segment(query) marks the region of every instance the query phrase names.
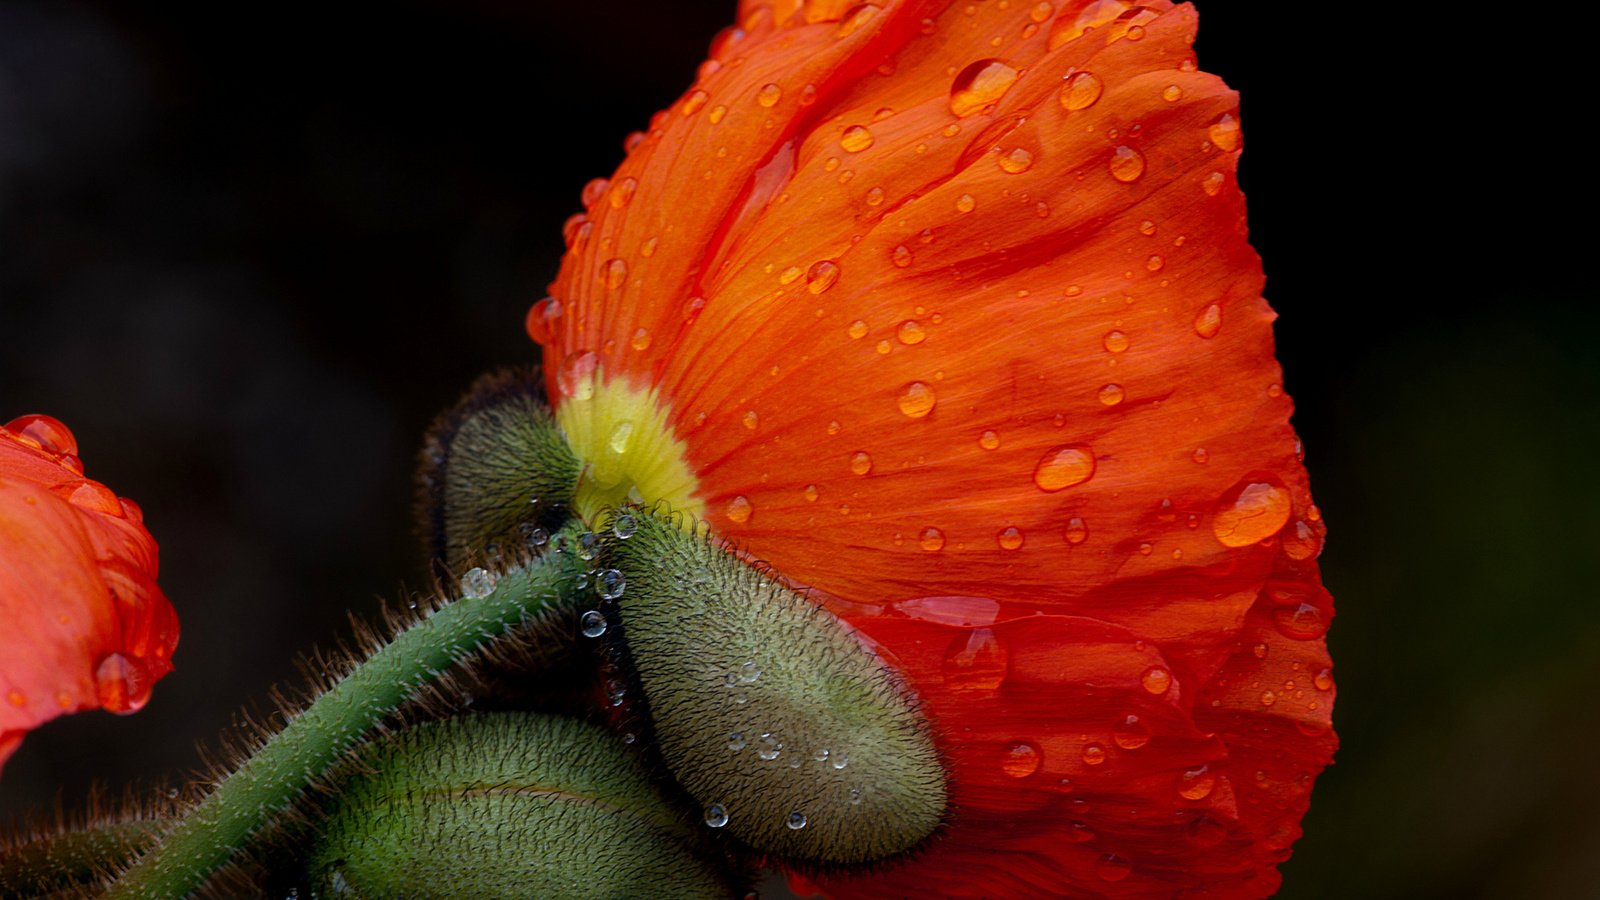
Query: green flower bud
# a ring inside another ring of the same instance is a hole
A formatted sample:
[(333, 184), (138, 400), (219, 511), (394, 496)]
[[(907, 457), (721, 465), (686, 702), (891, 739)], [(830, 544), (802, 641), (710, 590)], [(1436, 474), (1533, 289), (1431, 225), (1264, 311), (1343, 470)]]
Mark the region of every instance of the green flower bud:
[(726, 877), (697, 847), (698, 836), (665, 803), (628, 750), (610, 733), (576, 720), (534, 714), (503, 713), (444, 720), (393, 733), (365, 747), (347, 771), (353, 773), (334, 795), (308, 870), (319, 895), (370, 897), (716, 897), (733, 893)]
[(606, 556), (621, 574), (615, 605), (624, 650), (641, 686), (663, 760), (681, 786), (706, 811), (705, 821), (754, 849), (791, 862), (843, 865), (871, 863), (911, 850), (933, 833), (943, 819), (947, 801), (946, 775), (917, 698), (886, 664), (836, 617), (759, 568), (737, 558), (700, 528), (694, 534), (663, 518), (630, 511), (629, 538), (611, 537)]

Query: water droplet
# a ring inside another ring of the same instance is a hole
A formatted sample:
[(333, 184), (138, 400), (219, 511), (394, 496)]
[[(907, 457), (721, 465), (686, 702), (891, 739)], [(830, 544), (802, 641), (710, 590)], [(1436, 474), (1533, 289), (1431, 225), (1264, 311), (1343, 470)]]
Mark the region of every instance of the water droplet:
[(1069, 111), (1083, 110), (1095, 104), (1103, 93), (1103, 84), (1098, 77), (1089, 72), (1079, 71), (1066, 78), (1059, 91), (1058, 98), (1062, 107)]
[(1283, 553), (1291, 559), (1301, 561), (1313, 558), (1321, 551), (1321, 541), (1314, 528), (1305, 520), (1298, 520), (1286, 532), (1283, 538)]
[(1262, 692), (1259, 699), (1260, 704), (1264, 707), (1271, 707), (1277, 702), (1277, 696), (1271, 690)]
[(741, 418), (742, 423), (747, 430), (755, 430), (759, 425), (759, 415), (753, 410), (747, 410)]
[(682, 115), (691, 116), (700, 110), (709, 99), (709, 95), (703, 90), (696, 89), (688, 94), (681, 106)]
[(996, 450), (1000, 445), (1000, 439), (997, 433), (992, 430), (986, 430), (980, 436), (978, 442), (980, 447), (985, 450)]
[(1106, 333), (1103, 338), (1103, 346), (1108, 352), (1117, 353), (1125, 352), (1129, 345), (1129, 340), (1126, 334), (1119, 330), (1113, 330)]
[(605, 263), (603, 273), (604, 283), (607, 289), (615, 290), (625, 282), (628, 269), (625, 261), (619, 258), (613, 258)]
[(1191, 455), (1191, 459), (1198, 464), (1206, 464), (1209, 459), (1209, 454), (1205, 447), (1198, 447)]
[(102, 657), (97, 664), (94, 673), (97, 699), (102, 707), (111, 712), (122, 714), (135, 712), (146, 704), (151, 694), (153, 683), (145, 664), (118, 652), (113, 652)]
[(711, 109), (707, 116), (708, 121), (712, 124), (718, 124), (724, 119), (727, 113), (727, 108), (723, 105), (718, 105)]
[(760, 743), (756, 751), (759, 758), (765, 761), (770, 761), (778, 759), (784, 746), (782, 741), (770, 732), (763, 732), (760, 737)]
[(1226, 177), (1221, 171), (1214, 171), (1206, 175), (1202, 180), (1201, 185), (1205, 193), (1210, 196), (1215, 196), (1220, 193), (1224, 185)]
[(870, 454), (864, 451), (857, 451), (851, 456), (850, 466), (852, 473), (858, 475), (865, 475), (870, 473), (873, 464)]
[(630, 345), (634, 350), (641, 351), (648, 349), (651, 343), (651, 333), (646, 329), (641, 327), (636, 329), (630, 339)]
[(811, 294), (820, 294), (826, 291), (836, 283), (840, 276), (840, 267), (834, 262), (830, 260), (822, 260), (813, 264), (807, 272), (807, 287)]
[(861, 320), (856, 320), (850, 324), (847, 330), (848, 335), (853, 339), (859, 339), (865, 337), (869, 330), (867, 324)]
[(1038, 771), (1042, 763), (1042, 755), (1037, 747), (1027, 742), (1020, 742), (1009, 745), (1001, 762), (1001, 769), (1004, 774), (1013, 778), (1021, 778), (1029, 776)]
[(1098, 397), (1101, 403), (1107, 406), (1115, 406), (1119, 404), (1124, 400), (1125, 392), (1121, 385), (1111, 383), (1103, 386), (1098, 393)]
[(727, 825), (730, 819), (726, 810), (721, 804), (713, 804), (706, 809), (704, 820), (706, 825), (712, 828), (721, 828)]
[(1176, 102), (1182, 98), (1183, 93), (1181, 88), (1176, 85), (1169, 85), (1162, 91), (1162, 98), (1168, 102)]
[(891, 252), (891, 260), (896, 267), (905, 268), (911, 266), (914, 260), (912, 251), (904, 245), (898, 245)]
[(897, 339), (904, 345), (914, 345), (922, 343), (926, 338), (926, 331), (918, 322), (910, 320), (901, 323), (897, 331)]
[(617, 516), (613, 523), (613, 533), (619, 539), (627, 540), (637, 533), (638, 523), (634, 516), (625, 513)]
[(835, 770), (843, 770), (848, 766), (849, 760), (848, 754), (841, 752), (836, 752), (831, 755), (830, 766)]
[(954, 204), (958, 212), (965, 213), (971, 212), (975, 207), (975, 200), (971, 194), (964, 193), (958, 197)]
[(1150, 730), (1136, 714), (1129, 714), (1113, 731), (1113, 740), (1121, 748), (1127, 750), (1135, 750), (1143, 747), (1150, 741)]
[(1087, 823), (1073, 819), (1067, 823), (1065, 837), (1070, 841), (1076, 843), (1084, 843), (1094, 839), (1096, 831)]
[(986, 693), (997, 689), (1004, 680), (1008, 671), (1009, 655), (1004, 645), (991, 629), (981, 628), (959, 633), (953, 638), (945, 654), (942, 667), (947, 689), (956, 694)]
[(125, 513), (115, 493), (99, 482), (87, 480), (77, 483), (67, 482), (53, 486), (52, 491), (65, 496), (69, 503), (83, 510), (96, 512), (119, 518)]
[(742, 495), (736, 495), (726, 503), (724, 511), (726, 516), (730, 521), (740, 524), (747, 522), (751, 518), (753, 507), (750, 501)]
[(854, 125), (845, 129), (840, 140), (840, 147), (851, 154), (863, 151), (871, 147), (874, 142), (874, 137), (868, 128), (860, 125)]
[(468, 599), (480, 599), (486, 597), (493, 592), (496, 582), (495, 577), (488, 571), (480, 567), (473, 567), (463, 574), (460, 581), (460, 592), (462, 597)]
[(1253, 545), (1276, 534), (1287, 522), (1291, 509), (1291, 500), (1287, 489), (1273, 482), (1246, 478), (1234, 486), (1219, 500), (1213, 515), (1213, 530), (1216, 537), (1224, 546), (1237, 548)]
[(611, 185), (609, 192), (609, 203), (615, 209), (621, 209), (630, 203), (638, 187), (638, 181), (631, 177), (626, 177)]
[(935, 407), (936, 399), (933, 389), (924, 382), (914, 381), (904, 387), (896, 400), (901, 412), (908, 417), (915, 419), (926, 417)]
[(1328, 691), (1333, 688), (1334, 682), (1331, 670), (1326, 667), (1317, 672), (1313, 679), (1313, 683), (1315, 688), (1320, 691)]
[(1131, 183), (1138, 180), (1143, 174), (1145, 170), (1145, 159), (1139, 151), (1127, 146), (1119, 146), (1113, 150), (1109, 165), (1110, 173), (1115, 180), (1125, 183)]
[(75, 457), (79, 455), (79, 448), (74, 435), (66, 425), (53, 417), (41, 414), (28, 414), (10, 420), (4, 427), (13, 434), (28, 439), (40, 449), (48, 453), (58, 456), (70, 455)]
[(807, 502), (814, 502), (818, 499), (819, 495), (818, 487), (814, 484), (807, 484), (803, 490), (803, 496)]
[(1169, 670), (1161, 666), (1153, 666), (1145, 670), (1141, 677), (1141, 684), (1147, 692), (1153, 695), (1163, 695), (1170, 689), (1173, 679)]
[(1227, 838), (1227, 830), (1224, 825), (1206, 816), (1200, 816), (1188, 824), (1188, 839), (1200, 848), (1209, 848), (1220, 844)]
[(733, 732), (728, 735), (727, 748), (733, 752), (738, 752), (743, 750), (748, 745), (743, 732)]
[(1203, 800), (1211, 794), (1215, 785), (1216, 777), (1210, 774), (1206, 765), (1184, 771), (1178, 780), (1178, 794), (1185, 799), (1193, 801)]
[(585, 561), (593, 561), (600, 553), (600, 537), (592, 532), (584, 532), (578, 535), (576, 543), (576, 553), (579, 558)]
[(859, 805), (862, 798), (862, 791), (858, 788), (853, 788), (848, 791), (849, 801), (852, 805)]
[(1088, 536), (1088, 530), (1084, 521), (1081, 517), (1074, 516), (1069, 519), (1065, 527), (1063, 535), (1067, 543), (1075, 545), (1084, 543)]
[(1219, 149), (1225, 152), (1231, 152), (1239, 148), (1241, 134), (1238, 122), (1232, 114), (1224, 113), (1212, 124), (1208, 128), (1207, 135), (1211, 143)]
[(1304, 602), (1297, 605), (1281, 607), (1275, 611), (1275, 620), (1279, 632), (1285, 636), (1297, 640), (1312, 640), (1321, 637), (1327, 631), (1327, 622), (1321, 610), (1315, 606)]
[(1007, 174), (1020, 174), (1031, 168), (1034, 158), (1032, 152), (1022, 147), (1017, 147), (999, 157), (999, 167)]
[(797, 810), (789, 813), (785, 820), (786, 827), (791, 830), (799, 830), (805, 828), (808, 822), (807, 817), (803, 812)]
[(945, 537), (940, 529), (933, 527), (927, 527), (919, 533), (919, 545), (925, 552), (936, 552), (942, 550), (945, 544)]
[(580, 193), (580, 202), (587, 208), (593, 206), (605, 193), (608, 189), (610, 184), (609, 180), (604, 178), (594, 178), (586, 182)]
[(611, 600), (618, 599), (625, 591), (625, 578), (622, 572), (616, 569), (604, 569), (595, 577), (595, 587), (598, 594), (602, 599)]
[(580, 630), (583, 636), (590, 638), (597, 638), (606, 632), (608, 625), (606, 618), (602, 613), (596, 610), (588, 610), (580, 616)]
[(1194, 323), (1194, 329), (1201, 338), (1208, 339), (1215, 337), (1219, 332), (1222, 325), (1222, 312), (1219, 304), (1213, 303), (1207, 306), (1197, 314)]
[(1159, 255), (1151, 255), (1146, 261), (1145, 268), (1151, 272), (1156, 272), (1162, 269), (1164, 265), (1164, 259)]
[(1008, 526), (999, 532), (996, 539), (999, 546), (1003, 549), (1013, 551), (1020, 549), (1024, 543), (1024, 534), (1014, 526)]
[(1084, 745), (1082, 752), (1082, 758), (1085, 764), (1092, 766), (1097, 766), (1104, 763), (1107, 757), (1107, 753), (1105, 749), (1101, 744), (1095, 743), (1089, 743)]
[(1108, 853), (1101, 857), (1096, 866), (1096, 874), (1102, 880), (1108, 882), (1118, 882), (1126, 878), (1131, 871), (1131, 865), (1125, 860), (1117, 855)]
[(999, 100), (1020, 77), (1019, 70), (997, 59), (985, 58), (969, 64), (954, 78), (950, 91), (949, 108), (956, 116), (963, 117), (976, 113)]
[(781, 99), (782, 93), (780, 86), (774, 83), (766, 83), (758, 91), (756, 98), (759, 105), (767, 108), (771, 108)]
[(788, 266), (779, 276), (779, 280), (780, 284), (785, 285), (791, 284), (800, 278), (804, 273), (800, 267), (796, 266)]
[(1085, 445), (1069, 445), (1049, 450), (1037, 464), (1032, 478), (1039, 489), (1046, 492), (1055, 492), (1088, 481), (1095, 472), (1095, 460), (1092, 449)]

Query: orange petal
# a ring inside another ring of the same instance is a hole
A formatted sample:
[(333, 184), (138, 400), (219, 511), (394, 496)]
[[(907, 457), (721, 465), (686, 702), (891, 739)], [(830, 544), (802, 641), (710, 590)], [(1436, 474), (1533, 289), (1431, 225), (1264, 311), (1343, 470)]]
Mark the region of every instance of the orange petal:
[(56, 420), (27, 415), (0, 429), (0, 617), (7, 625), (0, 648), (0, 764), (29, 730), (63, 713), (99, 707), (129, 713), (145, 705), (155, 681), (172, 669), (170, 655), (178, 640), (178, 623), (171, 605), (155, 583), (158, 565), (156, 544), (142, 524), (138, 506), (84, 476), (70, 432)]
[[(553, 290), (563, 315), (529, 319), (548, 356), (551, 396), (562, 405), (565, 361), (657, 393), (714, 529), (819, 596), (899, 662), (928, 704), (954, 767), (958, 815), (936, 850), (873, 875), (817, 878), (836, 895), (971, 894), (1164, 895), (1193, 886), (1231, 897), (1267, 895), (1305, 807), (1305, 788), (1331, 755), (1330, 695), (1304, 687), (1327, 665), (1321, 640), (1331, 608), (1314, 566), (1322, 535), (1281, 388), (1260, 264), (1246, 239), (1244, 202), (1234, 178), (1240, 145), (1236, 95), (1193, 63), (1196, 14), (1188, 5), (1079, 0), (1060, 4), (750, 4), (685, 99), (664, 114), (590, 206)], [(1010, 652), (1011, 668), (982, 704), (952, 694), (943, 666), (952, 641), (974, 641), (970, 624), (932, 635), (901, 618), (955, 596), (991, 610), (986, 628)], [(1151, 731), (1148, 747), (1120, 750), (1111, 732), (1131, 715)], [(1265, 788), (1255, 776), (1270, 746), (1294, 746), (1292, 765), (1271, 766)], [(1029, 742), (1039, 767), (1020, 779), (1003, 774), (1031, 759), (1015, 743)], [(1105, 755), (1084, 769), (1089, 743)]]

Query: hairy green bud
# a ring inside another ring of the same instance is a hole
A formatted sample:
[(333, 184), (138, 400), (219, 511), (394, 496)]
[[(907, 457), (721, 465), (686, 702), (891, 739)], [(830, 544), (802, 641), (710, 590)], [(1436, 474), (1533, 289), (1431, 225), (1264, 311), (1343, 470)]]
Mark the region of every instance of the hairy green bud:
[(727, 879), (705, 856), (694, 851), (700, 839), (664, 802), (631, 754), (616, 737), (594, 726), (574, 720), (534, 714), (504, 713), (444, 720), (393, 733), (364, 748), (337, 795), (308, 868), (320, 895), (372, 897), (716, 897), (733, 893)]
[(692, 533), (665, 519), (628, 512), (627, 538), (611, 537), (607, 556), (623, 577), (615, 607), (625, 651), (642, 689), (663, 760), (681, 786), (705, 811), (705, 822), (757, 850), (791, 862), (850, 865), (875, 862), (915, 848), (940, 825), (948, 802), (945, 773), (918, 701), (904, 682), (837, 617), (759, 568), (739, 559), (699, 528)]

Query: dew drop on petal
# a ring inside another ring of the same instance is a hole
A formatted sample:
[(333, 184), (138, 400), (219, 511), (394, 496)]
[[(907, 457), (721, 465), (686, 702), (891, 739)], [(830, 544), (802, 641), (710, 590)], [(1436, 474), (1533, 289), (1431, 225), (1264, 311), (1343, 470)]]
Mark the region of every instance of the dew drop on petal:
[(1219, 542), (1228, 547), (1238, 548), (1255, 544), (1276, 534), (1287, 523), (1291, 509), (1291, 500), (1287, 489), (1273, 482), (1246, 478), (1229, 490), (1218, 502), (1213, 514), (1213, 531)]
[(1183, 93), (1181, 88), (1176, 85), (1169, 85), (1162, 91), (1162, 98), (1168, 102), (1176, 102), (1182, 98)]
[(1125, 183), (1131, 183), (1138, 180), (1143, 174), (1145, 170), (1145, 159), (1139, 151), (1127, 146), (1118, 146), (1113, 150), (1109, 164), (1110, 173), (1115, 180)]
[(1209, 460), (1209, 452), (1203, 447), (1198, 447), (1191, 455), (1191, 459), (1198, 464), (1206, 464)]
[(690, 116), (699, 111), (709, 99), (709, 95), (703, 90), (696, 89), (686, 96), (681, 107), (681, 111), (684, 116)]
[(1211, 303), (1198, 313), (1194, 322), (1194, 329), (1201, 338), (1208, 339), (1215, 337), (1220, 331), (1222, 324), (1222, 312), (1219, 304)]
[(996, 539), (999, 546), (1005, 550), (1012, 551), (1020, 549), (1024, 543), (1024, 535), (1016, 526), (1008, 526), (999, 532)]
[(760, 88), (756, 96), (757, 101), (760, 106), (768, 108), (772, 107), (778, 102), (782, 95), (782, 91), (779, 85), (772, 83), (767, 83)]
[(1316, 689), (1320, 691), (1328, 691), (1333, 688), (1334, 682), (1331, 670), (1327, 668), (1323, 668), (1313, 677), (1313, 684)]
[(69, 503), (81, 509), (120, 518), (124, 515), (124, 510), (115, 493), (101, 483), (89, 479), (75, 484), (69, 482), (58, 485), (52, 490), (65, 496)]
[(840, 267), (833, 260), (822, 260), (813, 264), (806, 273), (808, 290), (813, 294), (820, 294), (826, 291), (836, 283), (840, 276)]
[(944, 656), (942, 669), (946, 688), (955, 694), (980, 694), (996, 690), (1004, 680), (1008, 672), (1009, 655), (1004, 645), (991, 629), (981, 628), (958, 633), (952, 640)]
[(736, 495), (727, 502), (724, 508), (725, 515), (732, 522), (741, 524), (747, 522), (751, 517), (753, 510), (753, 506), (749, 500), (742, 495)]
[(986, 58), (969, 64), (954, 78), (950, 91), (949, 108), (958, 118), (971, 115), (998, 101), (1017, 80), (1020, 74), (1018, 70), (998, 59)]
[(926, 338), (926, 331), (918, 322), (910, 320), (901, 323), (897, 331), (897, 339), (904, 345), (914, 345), (922, 343)]
[(1219, 822), (1206, 816), (1199, 816), (1188, 825), (1188, 839), (1196, 846), (1202, 848), (1210, 848), (1220, 844), (1227, 838), (1227, 828)]
[(891, 252), (891, 260), (896, 267), (903, 268), (913, 265), (914, 259), (912, 251), (904, 245), (898, 245)]
[(1145, 670), (1141, 677), (1141, 684), (1148, 693), (1159, 696), (1165, 694), (1170, 689), (1173, 679), (1169, 670), (1161, 666), (1153, 666)]
[(1042, 755), (1036, 746), (1027, 742), (1018, 742), (1011, 745), (1006, 749), (1001, 764), (1001, 771), (1006, 775), (1013, 778), (1023, 778), (1031, 775), (1038, 771), (1042, 763)]
[(1001, 155), (998, 164), (1002, 171), (1009, 174), (1019, 174), (1025, 172), (1032, 167), (1034, 157), (1032, 152), (1023, 147), (1017, 147), (1006, 153)]
[(1084, 521), (1081, 517), (1074, 516), (1068, 520), (1063, 533), (1066, 542), (1073, 545), (1081, 544), (1088, 538), (1088, 530)]
[(642, 327), (637, 328), (630, 339), (630, 346), (637, 351), (647, 350), (651, 343), (652, 338), (650, 332), (646, 329)]
[(754, 430), (758, 428), (759, 424), (759, 416), (757, 412), (753, 410), (747, 410), (743, 415), (741, 419), (744, 426), (747, 430)]
[(102, 657), (97, 664), (94, 673), (96, 695), (101, 707), (115, 713), (132, 713), (144, 706), (150, 697), (153, 683), (144, 664), (119, 652), (113, 652)]
[(1219, 149), (1225, 152), (1231, 152), (1239, 148), (1241, 134), (1238, 122), (1232, 114), (1224, 113), (1218, 120), (1209, 126), (1207, 135), (1211, 143)]
[(638, 184), (637, 179), (630, 177), (626, 177), (612, 184), (608, 193), (610, 205), (616, 209), (621, 209), (629, 204), (637, 190)]
[(848, 335), (853, 339), (859, 339), (864, 337), (868, 332), (868, 326), (863, 320), (856, 320), (849, 325), (847, 329)]
[(1226, 177), (1221, 171), (1214, 171), (1206, 175), (1202, 180), (1201, 185), (1206, 194), (1210, 196), (1217, 196), (1221, 191), (1225, 182)]
[(1125, 352), (1129, 345), (1129, 340), (1126, 334), (1119, 330), (1113, 330), (1106, 333), (1103, 338), (1103, 346), (1108, 352), (1117, 353)]
[(1092, 449), (1085, 445), (1069, 445), (1049, 450), (1038, 462), (1033, 474), (1033, 480), (1039, 489), (1046, 492), (1054, 492), (1085, 482), (1093, 476), (1096, 464)]
[(1121, 385), (1111, 383), (1103, 386), (1098, 393), (1098, 398), (1103, 405), (1110, 406), (1115, 406), (1120, 404), (1123, 400), (1125, 396), (1125, 392)]
[(945, 537), (942, 531), (935, 527), (926, 527), (919, 533), (919, 545), (922, 550), (929, 552), (939, 552), (945, 545)]
[(1082, 758), (1084, 763), (1091, 766), (1097, 766), (1102, 764), (1106, 761), (1107, 755), (1105, 748), (1099, 743), (1092, 743), (1085, 744), (1082, 750)]
[(933, 389), (924, 382), (914, 381), (904, 387), (896, 400), (901, 412), (908, 417), (916, 419), (926, 417), (935, 407), (936, 399)]
[(1100, 79), (1090, 72), (1079, 71), (1066, 78), (1059, 91), (1058, 98), (1061, 106), (1068, 111), (1076, 111), (1085, 109), (1095, 104), (1103, 93), (1103, 85)]
[(815, 502), (820, 495), (817, 485), (813, 484), (807, 484), (802, 492), (804, 499), (808, 502)]
[(77, 456), (80, 450), (74, 435), (64, 423), (50, 416), (41, 414), (28, 414), (12, 419), (4, 427), (13, 434), (31, 439), (41, 449), (48, 453), (58, 456), (68, 455)]
[(1282, 539), (1283, 552), (1289, 558), (1298, 561), (1314, 558), (1320, 552), (1321, 542), (1315, 530), (1305, 520), (1298, 520), (1286, 532)]
[(1064, 836), (1072, 843), (1083, 843), (1093, 840), (1096, 836), (1093, 827), (1084, 821), (1072, 820), (1067, 823), (1067, 828)]
[(958, 212), (965, 213), (971, 212), (975, 207), (975, 200), (971, 194), (965, 193), (958, 197), (954, 204)]
[(1205, 766), (1187, 770), (1181, 774), (1178, 784), (1178, 793), (1184, 799), (1194, 801), (1203, 800), (1211, 794), (1215, 784), (1216, 779)]
[(1102, 856), (1096, 864), (1096, 874), (1102, 880), (1108, 882), (1119, 882), (1126, 878), (1131, 872), (1131, 865), (1125, 860), (1117, 855), (1108, 853)]
[(980, 436), (978, 440), (979, 446), (985, 450), (992, 450), (997, 449), (1000, 445), (1000, 439), (998, 434), (992, 430), (985, 430)]
[(1135, 750), (1143, 747), (1150, 741), (1150, 730), (1136, 714), (1129, 714), (1113, 731), (1113, 740), (1121, 748), (1127, 750)]
[(614, 290), (622, 285), (626, 280), (628, 268), (626, 262), (618, 257), (606, 261), (603, 272), (604, 283), (607, 289)]
[(870, 130), (860, 125), (854, 125), (845, 129), (840, 140), (840, 147), (848, 153), (855, 153), (863, 151), (871, 147), (875, 140)]
[(1297, 640), (1313, 640), (1321, 637), (1326, 633), (1327, 623), (1322, 611), (1316, 606), (1306, 603), (1302, 603), (1295, 606), (1285, 606), (1275, 610), (1275, 621), (1278, 631), (1286, 637)]
[(851, 456), (850, 466), (852, 473), (858, 475), (865, 475), (871, 472), (873, 464), (870, 454), (864, 451), (857, 451)]

